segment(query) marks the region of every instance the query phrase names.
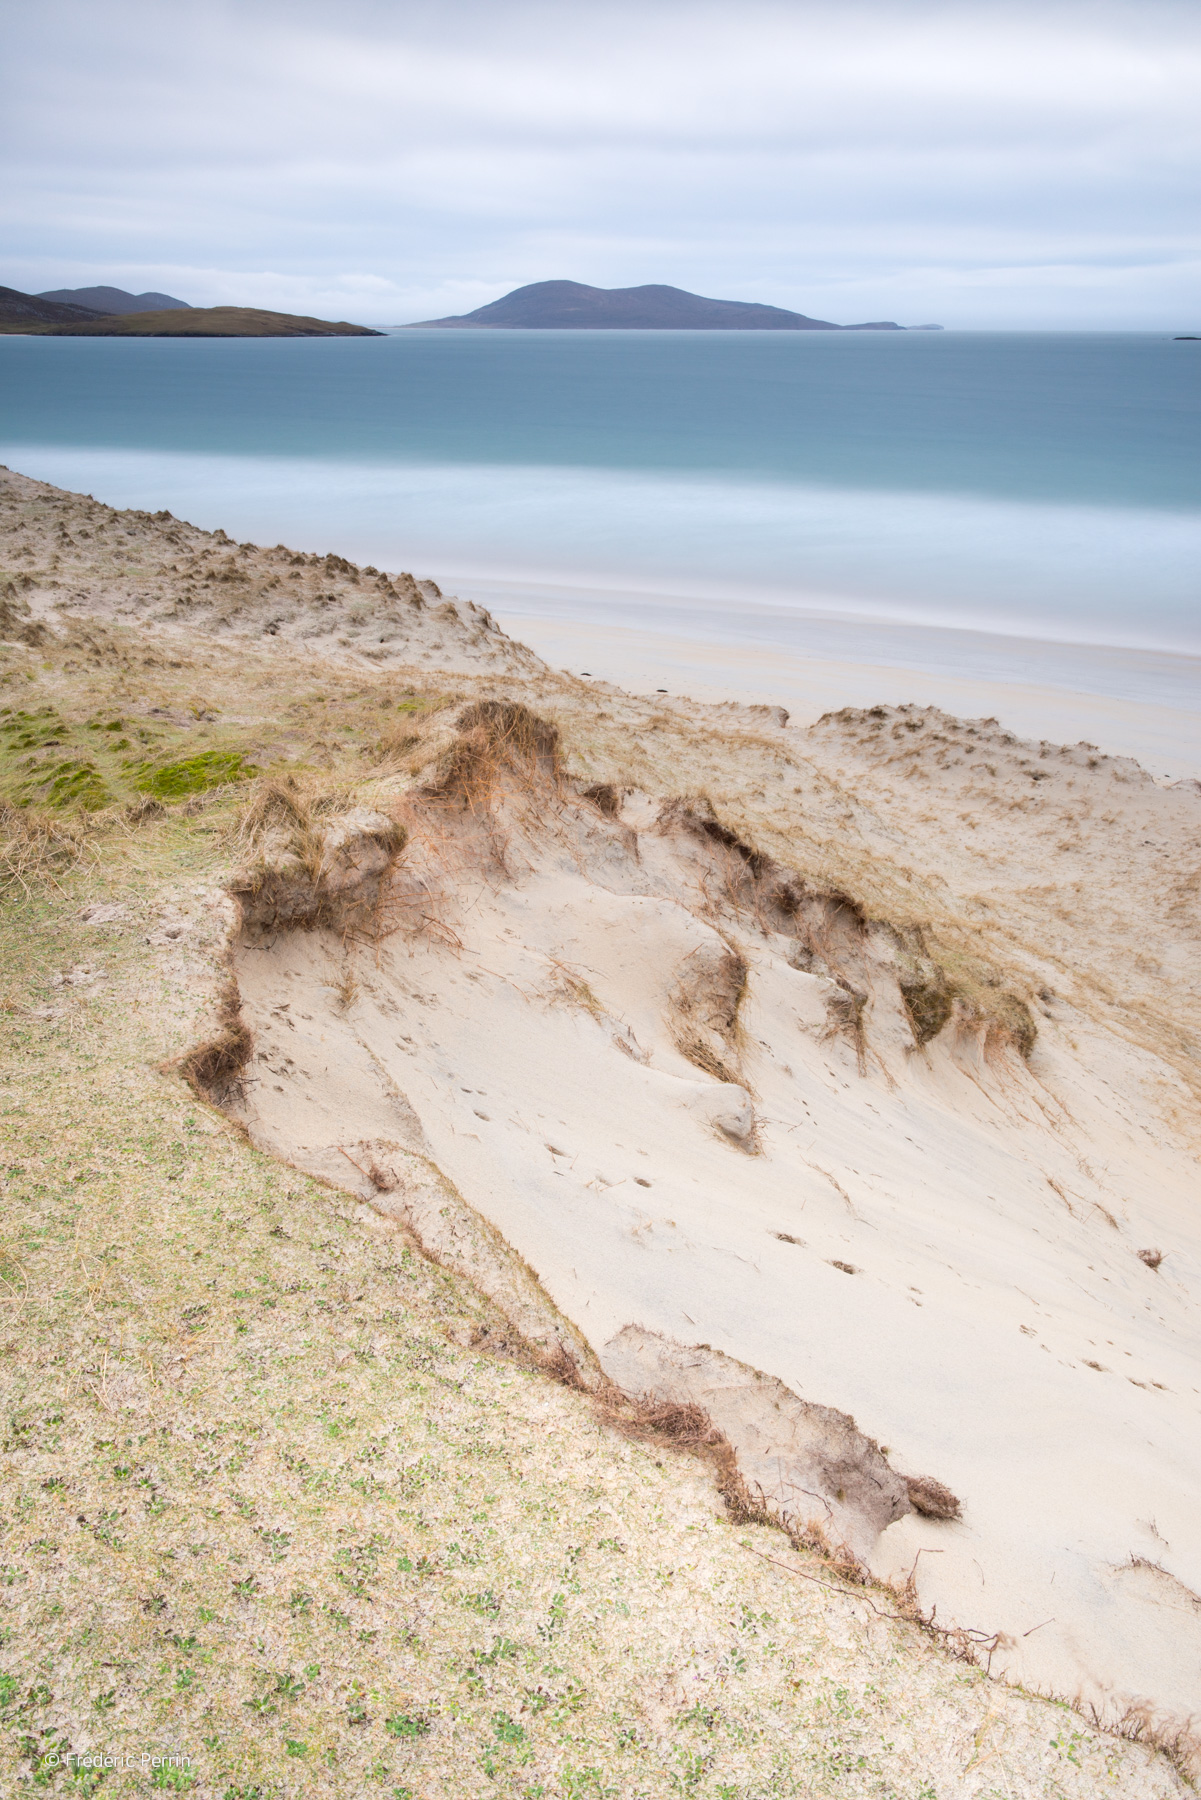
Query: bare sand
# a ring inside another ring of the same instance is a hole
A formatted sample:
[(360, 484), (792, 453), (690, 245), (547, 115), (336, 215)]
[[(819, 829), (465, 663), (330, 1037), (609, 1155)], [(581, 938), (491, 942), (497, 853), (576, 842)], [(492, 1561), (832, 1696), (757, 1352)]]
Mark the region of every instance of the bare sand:
[(531, 646), (553, 667), (610, 681), (630, 690), (784, 705), (800, 725), (845, 705), (928, 704), (962, 717), (995, 716), (1021, 736), (1066, 742), (1089, 741), (1112, 753), (1136, 757), (1155, 776), (1201, 776), (1201, 658), (1170, 650), (1054, 641), (978, 629), (821, 610), (821, 606), (713, 599), (465, 579), (455, 589), (491, 608), (508, 633)]
[[(757, 869), (732, 837), (731, 812), (622, 784), (615, 812), (566, 796), (509, 794), (461, 817), (431, 804), (406, 813), (410, 843), (388, 896), (390, 937), (349, 966), (337, 938), (267, 927), (244, 933), (234, 956), (244, 1015), (259, 1047), (240, 1115), (262, 1145), (333, 1181), (355, 1160), (363, 1199), (407, 1212), (428, 1160), (500, 1231), (608, 1378), (627, 1392), (704, 1407), (734, 1445), (746, 1479), (770, 1510), (849, 1553), (985, 1649), (993, 1672), (1119, 1718), (1142, 1706), (1185, 1727), (1201, 1700), (1201, 1465), (1195, 1323), (1201, 1256), (1195, 1098), (1169, 1043), (1196, 1002), (1196, 959), (1169, 916), (1143, 916), (1136, 842), (1197, 847), (1201, 794), (1157, 788), (1131, 766), (1034, 746), (941, 716), (880, 711), (799, 738), (746, 733), (740, 762), (752, 780), (815, 787), (860, 850), (924, 867), (978, 917), (977, 948), (1002, 949), (1023, 975), (948, 973), (924, 928), (863, 915), (843, 891), (774, 861)], [(930, 1477), (962, 1500), (961, 1517), (941, 1520), (908, 1506), (907, 1482)], [(1047, 889), (1042, 876), (1048, 834), (1060, 845), (1064, 886)], [(1181, 1004), (1160, 1011), (1149, 991), (1169, 978)], [(350, 1006), (337, 996), (348, 965), (357, 985)], [(993, 791), (965, 807), (977, 777)]]
[[(997, 1676), (1068, 1700), (1110, 1725), (1139, 1721), (1201, 1768), (1201, 1209), (1201, 785), (1113, 753), (1121, 736), (1072, 728), (1057, 742), (1037, 691), (1020, 699), (1036, 731), (1019, 736), (1016, 695), (956, 714), (913, 702), (897, 670), (795, 669), (801, 723), (770, 707), (628, 691), (596, 679), (599, 657), (648, 653), (590, 638), (589, 679), (560, 673), (427, 582), (213, 540), (175, 522), (144, 522), (137, 560), (82, 579), (67, 567), (72, 534), (9, 603), (17, 626), (120, 618), (156, 640), (198, 634), (257, 657), (272, 651), (425, 684), (402, 740), (336, 795), (298, 750), (296, 797), (261, 795), (233, 870), (228, 989), (208, 1089), (262, 1148), (354, 1193), (489, 1291), (521, 1335), (585, 1385), (704, 1411), (731, 1447), (749, 1500), (887, 1585)], [(678, 670), (708, 669), (714, 690), (792, 699), (786, 669), (675, 646)], [(1114, 701), (1115, 730), (1153, 732), (1153, 721)]]

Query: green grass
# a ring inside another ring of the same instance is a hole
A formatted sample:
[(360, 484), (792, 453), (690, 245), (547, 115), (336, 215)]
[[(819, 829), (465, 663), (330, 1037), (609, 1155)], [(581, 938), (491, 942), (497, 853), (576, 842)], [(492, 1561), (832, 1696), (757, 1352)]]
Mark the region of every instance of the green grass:
[(196, 738), (214, 735), (209, 721), (185, 718), (160, 724), (109, 713), (88, 719), (65, 717), (58, 707), (45, 705), (32, 709), (0, 707), (0, 793), (17, 805), (95, 813), (144, 794), (168, 802), (253, 777), (259, 771), (235, 733), (218, 728), (218, 744), (194, 748)]

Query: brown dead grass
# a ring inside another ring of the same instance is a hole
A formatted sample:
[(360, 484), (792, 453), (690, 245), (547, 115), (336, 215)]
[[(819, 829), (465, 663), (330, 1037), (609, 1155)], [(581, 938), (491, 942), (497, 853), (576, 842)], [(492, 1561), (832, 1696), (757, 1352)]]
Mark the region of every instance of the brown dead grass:
[(14, 805), (0, 796), (0, 894), (10, 890), (19, 890), (27, 896), (44, 883), (56, 884), (58, 877), (92, 849), (99, 825), (95, 817), (82, 813), (61, 813)]
[(499, 783), (506, 776), (528, 789), (540, 781), (557, 787), (561, 774), (559, 729), (517, 701), (486, 699), (469, 704), (457, 720), (457, 737), (443, 758), (433, 783), (425, 791), (426, 798), (478, 814), (489, 810)]

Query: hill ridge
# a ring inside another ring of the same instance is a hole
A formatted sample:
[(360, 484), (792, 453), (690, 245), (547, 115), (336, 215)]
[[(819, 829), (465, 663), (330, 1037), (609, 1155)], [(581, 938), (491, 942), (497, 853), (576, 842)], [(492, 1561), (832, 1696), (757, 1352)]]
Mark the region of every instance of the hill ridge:
[(151, 290), (136, 295), (126, 290), (110, 285), (96, 285), (77, 288), (41, 291), (34, 298), (65, 304), (83, 306), (110, 315), (116, 315), (174, 309), (191, 310), (191, 304), (174, 296)]
[(714, 299), (661, 283), (625, 288), (605, 289), (567, 280), (553, 280), (528, 284), (466, 314), (413, 322), (413, 328), (574, 329), (822, 330), (903, 330), (892, 320), (845, 326), (763, 303)]

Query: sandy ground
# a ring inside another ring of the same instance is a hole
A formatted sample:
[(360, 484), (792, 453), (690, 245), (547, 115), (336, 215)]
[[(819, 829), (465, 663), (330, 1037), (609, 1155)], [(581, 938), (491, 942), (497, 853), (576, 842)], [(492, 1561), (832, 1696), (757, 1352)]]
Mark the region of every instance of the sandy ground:
[[(932, 633), (916, 627), (889, 633), (909, 651), (905, 666), (864, 653), (836, 655), (830, 647), (806, 655), (788, 647), (703, 643), (690, 634), (687, 612), (679, 608), (678, 628), (672, 632), (523, 611), (518, 597), (487, 596), (506, 632), (535, 649), (551, 666), (590, 674), (638, 693), (652, 693), (665, 686), (672, 695), (784, 705), (799, 724), (810, 724), (828, 710), (879, 703), (933, 705), (959, 717), (995, 717), (1020, 736), (1070, 743), (1086, 740), (1111, 753), (1134, 757), (1153, 773), (1174, 778), (1201, 776), (1201, 662), (1189, 657), (988, 639), (981, 634)], [(963, 669), (952, 673), (932, 650), (929, 640), (964, 639)], [(983, 672), (1002, 659), (991, 653), (1007, 649), (1014, 665), (1026, 661), (1028, 670), (988, 679)], [(1165, 676), (1171, 676), (1171, 702), (1164, 703)], [(1111, 684), (1127, 688), (1128, 694), (1105, 691)]]
[[(583, 803), (498, 805), (504, 863), (420, 813), (390, 899), (394, 936), (350, 958), (335, 936), (270, 930), (242, 941), (234, 965), (257, 1048), (243, 1115), (259, 1142), (332, 1179), (346, 1154), (405, 1189), (404, 1150), (427, 1156), (487, 1215), (623, 1389), (702, 1405), (723, 1426), (772, 1511), (821, 1531), (901, 1588), (911, 1575), (924, 1609), (988, 1642), (993, 1669), (1033, 1689), (1066, 1694), (1115, 1718), (1147, 1702), (1183, 1722), (1197, 1707), (1201, 1643), (1196, 1287), (1201, 1261), (1190, 1095), (1164, 1059), (1123, 1041), (1075, 999), (1041, 989), (1037, 1041), (1027, 1058), (1003, 1026), (963, 1005), (919, 1050), (903, 991), (906, 956), (886, 926), (861, 926), (826, 896), (789, 912), (728, 848), (637, 791), (610, 817)], [(663, 1374), (662, 1345), (702, 1345), (784, 1384), (763, 1415), (718, 1404), (736, 1371)], [(890, 1470), (853, 1467), (791, 1419), (791, 1396), (848, 1413), (887, 1453)], [(956, 1523), (865, 1504), (852, 1479), (884, 1487), (888, 1473), (935, 1477), (964, 1501)], [(1160, 829), (1199, 810), (1194, 795), (1162, 795)], [(632, 1357), (623, 1332), (652, 1333), (655, 1354)], [(1086, 785), (1085, 757), (1054, 779)], [(1138, 1253), (1165, 1250), (1154, 1269)]]
[[(74, 518), (49, 568), (50, 527), (27, 528), (29, 578), (10, 599), (12, 629), (119, 617), (162, 646), (183, 635), (316, 655), (368, 674), (448, 671), (445, 689), (348, 797), (327, 794), (299, 749), (297, 799), (263, 797), (233, 885), (242, 913), (230, 946), (244, 1058), (219, 1095), (257, 1143), (403, 1222), (491, 1294), (530, 1340), (574, 1357), (583, 1383), (704, 1410), (730, 1441), (750, 1496), (793, 1529), (891, 1584), (998, 1676), (1068, 1699), (1110, 1724), (1139, 1720), (1195, 1757), (1201, 1704), (1200, 1216), (1201, 788), (1094, 749), (910, 705), (849, 706), (813, 725), (754, 707), (637, 694), (549, 670), (473, 610), (406, 578), (217, 542), (176, 522), (93, 510), (132, 547), (100, 566)], [(439, 1182), (449, 1180), (468, 1213), (464, 1249)]]

